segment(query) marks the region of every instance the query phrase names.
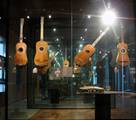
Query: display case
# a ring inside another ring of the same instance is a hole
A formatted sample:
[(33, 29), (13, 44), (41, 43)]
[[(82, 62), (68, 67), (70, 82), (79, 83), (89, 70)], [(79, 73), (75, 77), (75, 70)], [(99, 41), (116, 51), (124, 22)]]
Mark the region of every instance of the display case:
[[(31, 3), (27, 0), (17, 1), (19, 0), (15, 0), (10, 4), (9, 17), (9, 33), (8, 54), (9, 52), (8, 61), (9, 65), (8, 66), (8, 98), (9, 106), (11, 105), (12, 109), (20, 107), (23, 103), (26, 108), (91, 108), (95, 108), (95, 95), (100, 94), (111, 94), (111, 101), (110, 101), (112, 108), (125, 106), (124, 102), (119, 102), (123, 99), (128, 100), (125, 95), (130, 95), (136, 92), (136, 66), (135, 68), (136, 54), (135, 50), (136, 40), (135, 34), (136, 28), (133, 0), (123, 2), (120, 0), (117, 1), (113, 0), (71, 0), (61, 0), (57, 1), (53, 0), (35, 0)], [(111, 20), (102, 22), (107, 14), (110, 14), (105, 10), (109, 10), (111, 16), (111, 10), (115, 10), (113, 15), (114, 21)], [(13, 102), (19, 101), (19, 106), (12, 106)], [(2, 76), (4, 79), (4, 67), (1, 67), (2, 72)], [(133, 107), (133, 102), (127, 102), (129, 106)], [(112, 21), (113, 25), (109, 25)], [(134, 101), (133, 97), (130, 101)], [(4, 57), (2, 57), (3, 61)]]
[(0, 119), (4, 120), (5, 118), (5, 95), (6, 81), (6, 68), (5, 64), (6, 60), (6, 46), (4, 36), (1, 35), (0, 38), (0, 100), (1, 98), (0, 107)]

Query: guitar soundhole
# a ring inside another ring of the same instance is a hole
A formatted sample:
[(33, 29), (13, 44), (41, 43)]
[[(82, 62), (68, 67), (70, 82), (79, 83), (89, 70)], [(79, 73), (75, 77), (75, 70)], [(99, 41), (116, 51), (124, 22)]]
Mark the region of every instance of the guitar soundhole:
[(42, 47), (39, 48), (41, 52), (42, 51), (45, 49)]
[(86, 49), (86, 53), (89, 53), (91, 51), (87, 50)]
[(23, 52), (23, 48), (19, 48), (18, 50), (19, 52)]
[(126, 50), (123, 48), (122, 50), (121, 48), (121, 53), (124, 54), (125, 54)]

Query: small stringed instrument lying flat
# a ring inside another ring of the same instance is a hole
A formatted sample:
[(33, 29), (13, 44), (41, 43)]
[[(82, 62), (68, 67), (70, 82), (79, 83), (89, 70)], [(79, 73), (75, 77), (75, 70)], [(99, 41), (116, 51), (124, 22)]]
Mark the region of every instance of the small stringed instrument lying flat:
[(45, 42), (43, 37), (44, 31), (44, 17), (41, 17), (41, 24), (40, 39), (41, 40), (36, 43), (36, 53), (34, 58), (34, 62), (36, 66), (41, 66), (39, 67), (48, 66), (48, 43), (46, 41)]
[(20, 35), (19, 39), (20, 39), (18, 43), (16, 45), (16, 52), (14, 58), (14, 64), (17, 65), (22, 66), (27, 64), (27, 57), (26, 53), (27, 49), (27, 45), (23, 42), (23, 30), (24, 22), (24, 18), (21, 18), (20, 21)]
[(84, 47), (82, 51), (75, 56), (74, 61), (75, 59), (75, 64), (80, 67), (85, 65), (90, 62), (91, 59), (90, 59), (94, 53), (95, 51), (95, 46), (107, 32), (109, 29), (109, 27), (108, 27), (100, 34), (101, 35), (97, 37), (97, 39), (92, 43), (94, 44), (88, 44), (85, 46)]
[(124, 30), (123, 24), (121, 24), (121, 41), (117, 46), (118, 50), (118, 54), (116, 60), (117, 63), (122, 66), (126, 66), (129, 65), (130, 62), (128, 54), (128, 46), (124, 41), (124, 33), (123, 28)]

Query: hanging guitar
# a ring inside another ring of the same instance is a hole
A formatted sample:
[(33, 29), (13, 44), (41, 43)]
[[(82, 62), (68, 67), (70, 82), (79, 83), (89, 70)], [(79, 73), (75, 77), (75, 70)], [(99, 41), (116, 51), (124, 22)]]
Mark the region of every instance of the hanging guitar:
[(36, 53), (34, 58), (34, 62), (36, 66), (43, 67), (44, 66), (48, 66), (48, 43), (46, 41), (45, 42), (43, 37), (44, 31), (44, 17), (41, 17), (41, 24), (40, 39), (41, 40), (36, 43)]
[(21, 18), (20, 21), (20, 35), (19, 39), (20, 39), (18, 43), (16, 45), (16, 52), (14, 58), (14, 64), (20, 66), (26, 65), (27, 63), (27, 57), (26, 53), (27, 49), (27, 45), (23, 42), (23, 30), (24, 22), (24, 18)]
[(107, 32), (109, 29), (109, 27), (107, 27), (100, 35), (93, 43), (94, 44), (89, 44), (85, 45), (82, 51), (75, 56), (74, 60), (76, 65), (80, 67), (85, 65), (89, 62), (90, 63), (91, 62), (91, 58), (93, 55), (95, 51), (95, 46)]
[(124, 29), (123, 31), (124, 28), (122, 22), (121, 24), (121, 42), (119, 42), (117, 46), (118, 52), (116, 60), (117, 63), (122, 66), (126, 66), (129, 65), (130, 62), (128, 54), (128, 46), (124, 41)]
[(65, 48), (65, 59), (63, 63), (63, 67), (69, 67), (69, 61), (67, 59), (67, 48)]

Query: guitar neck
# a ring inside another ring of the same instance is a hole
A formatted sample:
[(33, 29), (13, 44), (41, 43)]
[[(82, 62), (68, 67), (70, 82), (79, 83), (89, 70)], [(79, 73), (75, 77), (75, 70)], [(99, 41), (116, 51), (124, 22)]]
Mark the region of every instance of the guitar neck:
[(65, 59), (67, 59), (67, 46), (65, 49)]
[(124, 42), (124, 27), (122, 23), (121, 24), (121, 42)]
[(106, 28), (97, 38), (93, 43), (92, 46), (95, 47), (95, 46), (101, 39), (107, 32), (109, 29), (109, 27), (106, 27)]
[(20, 37), (20, 42), (23, 42), (23, 30), (24, 22), (24, 18), (21, 18), (20, 21), (20, 34), (19, 39)]
[(43, 40), (44, 38), (44, 17), (42, 15), (41, 20), (40, 33), (40, 40)]

